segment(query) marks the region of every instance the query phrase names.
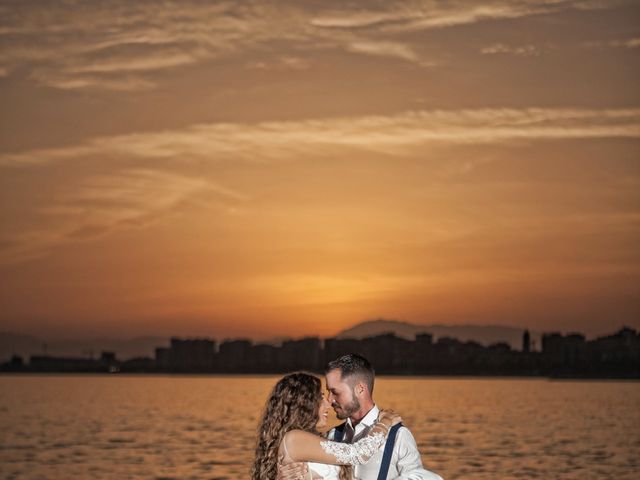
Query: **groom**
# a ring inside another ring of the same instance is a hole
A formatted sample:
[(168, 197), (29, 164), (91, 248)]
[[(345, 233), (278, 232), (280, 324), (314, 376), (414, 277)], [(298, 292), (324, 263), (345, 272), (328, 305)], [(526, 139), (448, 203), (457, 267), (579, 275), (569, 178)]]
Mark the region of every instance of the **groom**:
[[(347, 354), (329, 363), (325, 369), (325, 375), (328, 398), (339, 420), (346, 420), (345, 423), (331, 430), (328, 435), (328, 439), (351, 443), (357, 441), (365, 435), (377, 420), (379, 411), (372, 398), (374, 383), (374, 371), (368, 360), (358, 354)], [(394, 445), (388, 472), (387, 478), (399, 480), (442, 480), (441, 477), (424, 469), (414, 438), (409, 429), (403, 426), (398, 430)], [(360, 480), (376, 480), (382, 463), (383, 451), (379, 450), (366, 464), (355, 467), (355, 479)], [(300, 477), (300, 472), (307, 465), (299, 464), (291, 464), (295, 465), (286, 471), (284, 467), (279, 467), (278, 480), (293, 480)]]

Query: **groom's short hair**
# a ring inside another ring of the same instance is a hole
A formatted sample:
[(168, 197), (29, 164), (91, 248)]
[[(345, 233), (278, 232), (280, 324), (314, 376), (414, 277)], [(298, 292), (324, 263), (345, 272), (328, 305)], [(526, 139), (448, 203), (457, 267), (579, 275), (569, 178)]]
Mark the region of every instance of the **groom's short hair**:
[(342, 356), (328, 363), (325, 368), (325, 373), (338, 369), (340, 370), (342, 379), (359, 380), (364, 381), (368, 388), (370, 396), (373, 392), (375, 373), (373, 367), (367, 359), (357, 354), (350, 353)]

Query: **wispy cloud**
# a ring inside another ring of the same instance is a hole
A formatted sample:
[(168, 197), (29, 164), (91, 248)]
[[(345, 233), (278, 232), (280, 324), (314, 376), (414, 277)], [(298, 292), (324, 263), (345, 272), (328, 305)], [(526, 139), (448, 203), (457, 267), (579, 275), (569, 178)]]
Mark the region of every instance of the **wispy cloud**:
[(87, 74), (77, 75), (60, 72), (47, 71), (38, 69), (32, 73), (30, 77), (40, 83), (63, 90), (72, 90), (90, 88), (106, 89), (116, 91), (134, 91), (147, 89), (155, 87), (157, 82), (134, 75), (110, 74), (112, 75), (89, 75)]
[[(6, 262), (41, 256), (60, 245), (90, 240), (125, 229), (145, 227), (163, 219), (189, 202), (217, 205), (225, 211), (247, 202), (244, 194), (217, 181), (212, 167), (232, 168), (242, 162), (259, 167), (300, 158), (311, 160), (362, 153), (375, 152), (398, 158), (424, 151), (425, 147), (444, 145), (480, 145), (572, 139), (608, 138), (640, 138), (640, 109), (531, 109), (499, 109), (415, 111), (389, 116), (360, 116), (249, 124), (227, 123), (196, 125), (181, 129), (96, 138), (76, 145), (0, 155), (0, 169), (35, 169), (41, 166), (65, 167), (65, 163), (79, 160), (84, 164), (103, 164), (106, 158), (112, 166), (109, 172), (77, 176), (72, 169), (64, 168), (71, 180), (62, 188), (55, 188), (47, 198), (34, 201), (30, 227), (6, 224), (0, 237), (0, 261)], [(479, 159), (454, 159), (444, 166), (439, 178), (468, 173)], [(201, 165), (208, 173), (197, 176), (185, 173), (185, 166)]]
[(269, 61), (263, 61), (265, 60), (250, 62), (245, 66), (249, 69), (270, 70), (307, 70), (310, 66), (310, 62), (306, 59), (294, 56), (285, 56)]
[(594, 41), (586, 42), (582, 45), (585, 47), (592, 48), (597, 48), (601, 49), (606, 47), (635, 49), (640, 47), (640, 38), (633, 37), (635, 38), (622, 39), (606, 41)]
[(419, 56), (410, 45), (398, 42), (378, 41), (355, 41), (347, 45), (346, 49), (351, 52), (377, 56), (383, 56), (397, 58), (408, 61), (422, 64), (423, 62)]
[[(620, 45), (625, 47), (630, 48), (639, 48), (640, 46), (640, 38), (632, 38), (621, 42)], [(616, 46), (618, 46), (619, 45), (616, 41)]]
[(0, 239), (0, 261), (4, 263), (21, 261), (42, 256), (60, 245), (95, 239), (125, 229), (144, 227), (162, 220), (183, 204), (199, 196), (205, 196), (209, 201), (234, 204), (246, 199), (244, 195), (216, 184), (209, 180), (150, 169), (126, 169), (109, 174), (88, 176), (75, 185), (71, 185), (51, 197), (46, 205), (37, 208), (33, 215), (41, 218), (35, 226), (17, 231), (6, 225)]
[(509, 46), (501, 43), (496, 43), (482, 48), (480, 51), (483, 54), (495, 55), (496, 54), (506, 54), (518, 56), (537, 56), (541, 54), (540, 49), (532, 45), (513, 46)]
[[(6, 76), (19, 70), (41, 84), (64, 89), (100, 88), (122, 90), (146, 89), (157, 85), (152, 75), (159, 71), (177, 69), (230, 57), (242, 58), (246, 54), (262, 55), (267, 66), (271, 58), (300, 57), (300, 52), (321, 49), (338, 49), (360, 54), (400, 58), (421, 65), (431, 65), (430, 60), (422, 57), (419, 49), (401, 36), (406, 32), (471, 24), (492, 19), (509, 19), (566, 10), (607, 8), (608, 2), (572, 1), (497, 0), (477, 4), (464, 1), (438, 2), (430, 0), (392, 2), (375, 9), (347, 6), (338, 8), (300, 4), (279, 4), (232, 2), (164, 2), (161, 7), (155, 1), (117, 1), (93, 4), (91, 8), (77, 8), (73, 2), (51, 3), (34, 8), (27, 1), (0, 6), (0, 75)], [(299, 68), (300, 62), (284, 62), (279, 67)]]
[[(240, 5), (235, 2), (202, 3), (198, 2), (165, 2), (160, 6), (154, 2), (144, 1), (132, 3), (115, 1), (108, 4), (94, 4), (91, 9), (79, 8), (67, 3), (50, 4), (37, 9), (25, 3), (3, 8), (1, 29), (0, 68), (8, 72), (27, 66), (31, 71), (31, 77), (41, 83), (60, 88), (101, 87), (111, 89), (134, 89), (145, 88), (155, 85), (147, 74), (157, 71), (182, 67), (229, 55), (235, 52), (264, 47), (270, 40), (302, 41), (307, 35), (304, 21), (296, 20), (294, 11), (283, 12), (277, 7)], [(113, 78), (114, 74), (129, 75), (130, 79)], [(287, 20), (291, 20), (296, 28), (286, 28)]]
[(413, 111), (390, 116), (367, 116), (312, 119), (300, 121), (268, 122), (254, 124), (222, 123), (196, 125), (184, 129), (96, 138), (85, 143), (68, 147), (37, 150), (0, 155), (0, 165), (7, 167), (22, 167), (59, 162), (71, 159), (91, 157), (158, 158), (179, 161), (186, 158), (213, 162), (227, 159), (255, 161), (285, 158), (292, 154), (307, 151), (326, 153), (348, 148), (377, 151), (392, 154), (405, 153), (403, 149), (432, 143), (479, 144), (581, 138), (640, 138), (640, 109), (531, 109), (500, 109)]
[(477, 2), (470, 2), (462, 0), (443, 2), (426, 0), (417, 2), (404, 2), (388, 4), (387, 8), (381, 8), (377, 10), (368, 10), (360, 8), (339, 10), (314, 17), (311, 24), (320, 27), (334, 29), (376, 29), (387, 32), (415, 31), (466, 25), (488, 20), (521, 18), (528, 16), (576, 9), (587, 10), (607, 9), (615, 5), (610, 2), (601, 2), (586, 0), (551, 0), (547, 1), (529, 0), (518, 1), (500, 0)]
[(309, 21), (312, 25), (323, 28), (349, 29), (369, 27), (396, 22), (405, 22), (413, 18), (420, 18), (422, 15), (420, 11), (413, 11), (404, 8), (402, 12), (389, 10), (373, 11), (360, 10), (352, 11), (346, 11), (342, 10), (323, 14), (313, 18)]

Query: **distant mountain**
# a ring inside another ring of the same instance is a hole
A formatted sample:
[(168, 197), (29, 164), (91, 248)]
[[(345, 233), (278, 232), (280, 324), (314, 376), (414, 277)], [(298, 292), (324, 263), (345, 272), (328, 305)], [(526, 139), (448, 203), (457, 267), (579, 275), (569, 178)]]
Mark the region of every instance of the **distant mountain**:
[[(398, 336), (411, 340), (415, 339), (417, 333), (431, 333), (434, 337), (434, 341), (443, 337), (451, 337), (463, 341), (473, 340), (486, 346), (498, 342), (506, 342), (514, 349), (518, 350), (522, 349), (522, 336), (525, 329), (505, 326), (452, 325), (431, 325), (427, 324), (419, 325), (394, 320), (378, 319), (363, 322), (340, 332), (336, 338), (362, 338), (387, 333), (393, 333)], [(539, 332), (530, 331), (532, 341), (539, 345), (541, 336)]]
[(8, 332), (0, 332), (0, 362), (5, 361), (15, 354), (22, 356), (26, 362), (31, 355), (39, 355), (46, 354), (56, 356), (85, 357), (93, 356), (95, 358), (99, 357), (102, 351), (115, 352), (118, 359), (127, 359), (140, 356), (153, 357), (156, 347), (169, 345), (169, 339), (165, 337), (145, 336), (124, 340), (105, 338), (99, 338), (84, 340), (76, 340), (48, 342), (33, 336), (17, 334)]

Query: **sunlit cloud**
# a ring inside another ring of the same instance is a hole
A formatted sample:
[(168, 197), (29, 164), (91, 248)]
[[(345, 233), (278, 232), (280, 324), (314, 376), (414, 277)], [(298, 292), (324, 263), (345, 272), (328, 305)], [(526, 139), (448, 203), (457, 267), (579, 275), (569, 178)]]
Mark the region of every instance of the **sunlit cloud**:
[(302, 121), (266, 122), (255, 124), (235, 124), (227, 123), (198, 125), (178, 130), (99, 138), (74, 146), (0, 155), (0, 166), (24, 166), (53, 163), (80, 157), (110, 155), (144, 158), (162, 158), (179, 160), (186, 157), (212, 161), (219, 161), (228, 158), (256, 161), (278, 159), (284, 155), (303, 151), (311, 146), (313, 152), (334, 152), (338, 149), (351, 148), (388, 153), (392, 155), (405, 153), (402, 147), (413, 147), (433, 143), (468, 144), (484, 144), (527, 141), (587, 138), (640, 138), (640, 109), (532, 109), (489, 109), (446, 111), (418, 111), (389, 116), (370, 116), (311, 119)]
[[(143, 90), (155, 87), (158, 83), (151, 77), (157, 71), (172, 71), (225, 58), (239, 58), (249, 53), (264, 55), (263, 65), (273, 64), (269, 57), (283, 58), (276, 45), (287, 44), (292, 58), (300, 57), (300, 52), (337, 48), (359, 54), (399, 58), (421, 65), (431, 65), (431, 60), (420, 57), (416, 46), (396, 37), (406, 32), (471, 24), (491, 19), (513, 19), (532, 15), (576, 9), (607, 9), (607, 2), (579, 1), (496, 1), (479, 4), (457, 1), (444, 3), (427, 0), (420, 2), (395, 2), (375, 10), (348, 7), (329, 9), (298, 5), (239, 4), (235, 2), (167, 2), (160, 9), (156, 2), (112, 2), (89, 9), (76, 9), (73, 4), (55, 3), (35, 9), (24, 3), (1, 7), (3, 19), (0, 32), (0, 77), (22, 70), (40, 84), (63, 89)], [(303, 63), (285, 61), (278, 64), (297, 70)]]
[(497, 43), (482, 48), (480, 51), (483, 54), (495, 55), (496, 54), (508, 54), (518, 56), (537, 56), (541, 53), (539, 49), (532, 45), (514, 46), (509, 46), (501, 43)]
[(317, 17), (312, 20), (313, 25), (326, 28), (339, 29), (348, 29), (370, 27), (379, 27), (386, 30), (415, 30), (446, 27), (477, 22), (486, 19), (524, 16), (533, 13), (547, 10), (540, 7), (532, 8), (526, 5), (511, 5), (504, 0), (493, 5), (471, 5), (467, 2), (450, 2), (446, 4), (434, 2), (423, 2), (416, 4), (412, 8), (405, 4), (399, 10), (391, 9), (384, 11), (338, 11), (333, 14)]
[(150, 169), (128, 169), (109, 174), (90, 176), (81, 180), (79, 184), (70, 186), (54, 195), (45, 206), (38, 207), (32, 214), (40, 219), (33, 228), (13, 232), (8, 224), (0, 237), (0, 262), (11, 263), (39, 257), (62, 245), (95, 239), (125, 229), (146, 227), (164, 219), (178, 208), (195, 197), (204, 196), (209, 203), (235, 204), (246, 199), (243, 194), (216, 184), (209, 180)]
[(626, 40), (621, 44), (624, 46), (628, 48), (636, 48), (640, 47), (640, 38), (634, 38)]
[(609, 42), (608, 44), (613, 47), (635, 48), (639, 48), (640, 46), (640, 38), (630, 38), (626, 40), (614, 40)]
[(155, 56), (147, 56), (144, 58), (122, 59), (117, 59), (104, 61), (73, 67), (68, 70), (72, 73), (107, 73), (116, 71), (120, 72), (133, 71), (145, 71), (175, 67), (195, 62), (192, 57), (185, 54), (176, 53), (174, 54), (159, 54)]
[(449, 27), (470, 24), (486, 20), (498, 19), (517, 18), (535, 14), (545, 13), (551, 11), (550, 6), (523, 3), (515, 4), (512, 2), (498, 2), (495, 4), (486, 4), (468, 5), (458, 4), (453, 7), (445, 8), (435, 13), (426, 14), (421, 18), (409, 20), (404, 25), (393, 25), (388, 27), (388, 30), (400, 30), (407, 31)]
[(410, 45), (397, 42), (363, 41), (357, 41), (347, 45), (347, 50), (351, 52), (377, 56), (395, 57), (400, 59), (419, 63), (421, 62), (420, 58)]
[(619, 48), (625, 48), (634, 49), (640, 47), (640, 38), (627, 38), (629, 39), (624, 39), (605, 41), (592, 41), (583, 43), (584, 46), (590, 48), (598, 48), (600, 49), (608, 47)]
[[(0, 29), (4, 47), (0, 51), (0, 68), (9, 72), (26, 65), (36, 72), (31, 77), (44, 84), (60, 88), (99, 87), (109, 89), (139, 89), (151, 87), (155, 84), (145, 75), (158, 70), (174, 69), (226, 56), (233, 53), (265, 45), (272, 40), (302, 41), (306, 36), (306, 22), (295, 21), (295, 12), (285, 16), (280, 9), (263, 6), (244, 7), (233, 2), (206, 3), (189, 2), (164, 3), (160, 9), (155, 2), (113, 2), (93, 9), (74, 9), (73, 5), (55, 4), (36, 10), (28, 7), (6, 8), (5, 27)], [(108, 76), (114, 73), (129, 74), (135, 73), (139, 77), (122, 82)], [(284, 28), (288, 19), (305, 28)]]
[[(235, 164), (240, 161), (264, 165), (298, 157), (313, 159), (352, 151), (377, 152), (394, 157), (410, 154), (430, 145), (451, 145), (492, 144), (588, 138), (640, 138), (640, 109), (535, 109), (490, 109), (447, 111), (418, 111), (389, 116), (368, 116), (250, 124), (219, 124), (197, 125), (185, 129), (97, 138), (78, 145), (0, 155), (0, 164), (6, 168), (29, 168), (58, 164), (78, 159), (88, 162), (107, 158), (124, 161), (129, 165), (153, 159), (177, 166), (196, 161), (204, 165), (218, 163)], [(163, 219), (183, 203), (203, 195), (211, 202), (220, 202), (230, 208), (247, 200), (246, 195), (216, 182), (210, 177), (194, 177), (146, 166), (86, 177), (55, 194), (45, 206), (39, 207), (33, 214), (47, 220), (28, 230), (18, 231), (7, 225), (0, 241), (2, 262), (13, 261), (40, 256), (63, 244), (90, 240), (124, 229), (145, 227)], [(441, 179), (466, 174), (487, 160), (480, 157), (446, 162), (439, 175)]]
[(259, 61), (249, 62), (245, 67), (249, 69), (268, 70), (305, 70), (310, 68), (310, 62), (307, 60), (299, 57), (291, 56), (286, 56), (269, 61)]
[(72, 90), (88, 88), (95, 88), (106, 89), (116, 91), (134, 91), (152, 88), (156, 86), (156, 82), (135, 76), (129, 75), (99, 75), (77, 74), (70, 74), (36, 70), (31, 74), (31, 78), (46, 85), (63, 90)]
[(351, 10), (342, 10), (316, 17), (312, 20), (312, 24), (319, 27), (335, 29), (378, 29), (385, 32), (394, 32), (436, 29), (471, 24), (488, 20), (511, 19), (575, 9), (584, 10), (592, 10), (605, 9), (614, 6), (612, 3), (583, 0), (572, 1), (568, 0), (552, 0), (548, 1), (526, 0), (522, 1), (498, 0), (473, 3), (462, 1), (441, 2), (426, 0), (421, 2), (405, 2), (390, 4), (388, 9), (372, 10), (355, 9)]
[(368, 11), (364, 10), (356, 11), (343, 10), (318, 16), (311, 19), (310, 23), (315, 26), (324, 28), (349, 29), (368, 27), (395, 22), (404, 22), (413, 18), (420, 18), (422, 14), (419, 9), (412, 12), (409, 6), (403, 5), (402, 6), (396, 5), (394, 10)]

